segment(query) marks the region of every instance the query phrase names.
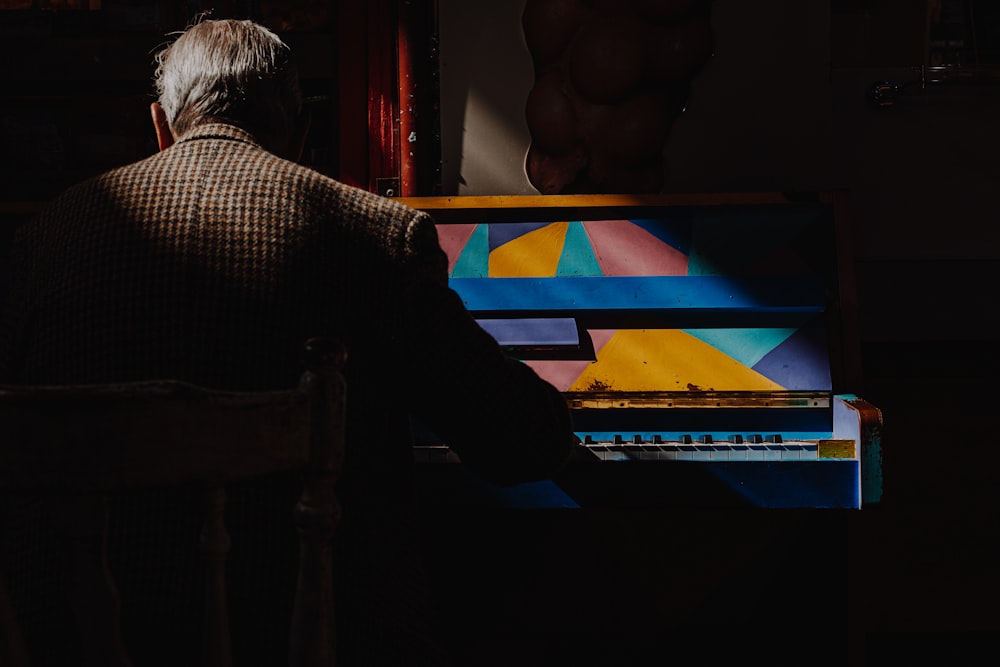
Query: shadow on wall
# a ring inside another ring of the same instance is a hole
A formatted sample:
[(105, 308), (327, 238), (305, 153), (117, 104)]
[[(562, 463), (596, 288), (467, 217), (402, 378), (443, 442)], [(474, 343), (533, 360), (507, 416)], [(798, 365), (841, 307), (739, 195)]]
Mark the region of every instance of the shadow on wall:
[(438, 24), (441, 54), (440, 119), (442, 162), (442, 190), (444, 195), (536, 194), (524, 172), (524, 152), (530, 140), (524, 121), (524, 101), (531, 87), (532, 66), (521, 35), (520, 18), (526, 0), (502, 2), (475, 3), (464, 0), (438, 0)]
[[(831, 124), (830, 17), (829, 0), (655, 0), (513, 0), (491, 3), (439, 0), (441, 67), (442, 188), (445, 195), (503, 195), (582, 192), (658, 192), (816, 191), (830, 189)], [(600, 94), (601, 75), (613, 83), (620, 77), (611, 69), (624, 66), (615, 58), (602, 59), (630, 25), (660, 34), (658, 56), (651, 47), (627, 49), (642, 81), (632, 83), (619, 104), (589, 102), (581, 91)], [(589, 54), (592, 66), (587, 82), (583, 64), (574, 76), (572, 54)], [(675, 18), (639, 21), (658, 9)], [(600, 123), (609, 127), (599, 141), (588, 133)], [(559, 111), (576, 119), (575, 124), (552, 119)], [(568, 147), (583, 145), (586, 163)], [(607, 20), (591, 25), (584, 20), (599, 16)], [(652, 77), (657, 56), (660, 79)], [(608, 7), (626, 15), (616, 19)], [(531, 146), (533, 159), (525, 160)]]
[(581, 193), (648, 193), (661, 191), (664, 178), (663, 148), (672, 125), (683, 110), (690, 91), (691, 81), (712, 54), (710, 3), (705, 0), (636, 0), (620, 3), (573, 0), (528, 0), (522, 18), (525, 41), (534, 63), (535, 83), (527, 98), (525, 114), (532, 141), (526, 157), (526, 171), (531, 184), (542, 194)]
[(442, 57), (442, 168), (444, 193), (466, 194), (524, 194), (657, 192), (663, 183), (663, 147), (672, 123), (683, 109), (690, 90), (690, 80), (711, 55), (712, 42), (708, 0), (631, 0), (623, 3), (598, 0), (523, 0), (519, 2), (480, 4), (443, 0), (439, 8)]

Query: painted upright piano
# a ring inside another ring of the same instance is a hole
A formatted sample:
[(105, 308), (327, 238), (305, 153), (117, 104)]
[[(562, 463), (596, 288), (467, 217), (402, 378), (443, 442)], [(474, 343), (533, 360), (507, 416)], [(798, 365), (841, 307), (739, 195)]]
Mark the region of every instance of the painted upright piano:
[(857, 395), (860, 375), (852, 249), (842, 193), (625, 196), (600, 195), (409, 198), (401, 201), (433, 215), (449, 261), (450, 283), (479, 322), (503, 346), (563, 392), (571, 408), (582, 455), (551, 481), (500, 488), (473, 480), (464, 473), (456, 456), (432, 435), (418, 435), (414, 450), (421, 481), (458, 502), (520, 507), (677, 507), (858, 508), (879, 503), (882, 491), (880, 410)]

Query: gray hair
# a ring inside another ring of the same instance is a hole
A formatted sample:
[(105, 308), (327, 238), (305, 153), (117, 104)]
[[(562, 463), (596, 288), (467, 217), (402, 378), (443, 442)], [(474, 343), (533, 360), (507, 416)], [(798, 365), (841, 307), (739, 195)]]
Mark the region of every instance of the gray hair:
[(291, 132), (301, 104), (298, 76), (290, 61), (290, 49), (278, 36), (263, 26), (247, 20), (210, 20), (194, 24), (182, 33), (178, 39), (156, 54), (155, 86), (159, 101), (175, 134), (180, 137), (199, 124), (214, 121), (225, 121), (244, 126), (253, 133), (280, 137)]

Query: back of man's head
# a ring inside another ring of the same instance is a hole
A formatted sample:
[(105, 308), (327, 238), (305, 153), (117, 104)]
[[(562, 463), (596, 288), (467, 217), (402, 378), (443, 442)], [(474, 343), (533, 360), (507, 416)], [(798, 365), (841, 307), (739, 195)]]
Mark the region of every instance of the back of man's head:
[(194, 127), (205, 122), (222, 121), (240, 125), (264, 139), (269, 137), (281, 141), (292, 133), (301, 102), (297, 73), (290, 62), (290, 50), (278, 36), (263, 26), (244, 20), (207, 20), (191, 26), (179, 38), (156, 55), (155, 83), (158, 97), (175, 136), (181, 138)]

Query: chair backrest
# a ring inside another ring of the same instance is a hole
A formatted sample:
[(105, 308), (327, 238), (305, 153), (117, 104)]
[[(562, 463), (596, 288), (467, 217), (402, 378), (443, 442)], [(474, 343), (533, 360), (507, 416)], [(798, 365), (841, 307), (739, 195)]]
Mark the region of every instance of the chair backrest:
[[(0, 386), (0, 491), (38, 494), (58, 504), (69, 541), (74, 574), (73, 597), (85, 664), (116, 666), (130, 664), (121, 639), (118, 594), (106, 560), (107, 514), (105, 495), (115, 490), (177, 484), (202, 484), (208, 500), (201, 541), (206, 576), (203, 665), (231, 665), (228, 608), (225, 593), (225, 562), (230, 543), (224, 522), (227, 482), (295, 469), (306, 471), (299, 501), (291, 511), (299, 531), (299, 568), (290, 636), (290, 665), (333, 665), (335, 642), (331, 542), (340, 511), (334, 492), (343, 461), (346, 389), (342, 371), (346, 353), (340, 342), (324, 338), (307, 340), (304, 351), (305, 368), (298, 387), (283, 391), (243, 392), (213, 390), (171, 380), (115, 384), (50, 387)], [(30, 664), (0, 571), (0, 665)]]

